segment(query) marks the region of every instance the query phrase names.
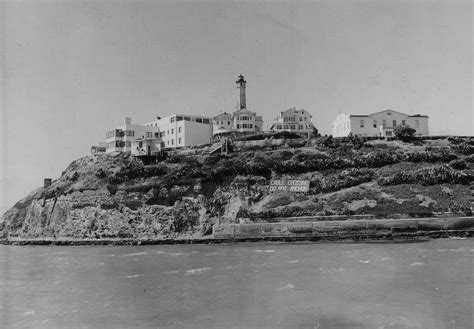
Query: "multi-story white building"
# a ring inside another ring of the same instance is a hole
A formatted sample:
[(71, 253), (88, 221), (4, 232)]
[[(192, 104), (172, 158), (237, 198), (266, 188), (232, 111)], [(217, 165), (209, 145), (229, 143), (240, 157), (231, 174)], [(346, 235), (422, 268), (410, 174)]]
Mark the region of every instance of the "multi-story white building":
[(212, 129), (211, 119), (209, 117), (199, 116), (195, 116), (180, 114), (174, 114), (163, 118), (157, 117), (157, 119), (151, 122), (146, 124), (146, 126), (151, 127), (158, 128), (159, 130), (161, 141), (160, 145), (162, 149), (176, 148), (207, 144), (211, 143)]
[(337, 117), (332, 126), (332, 135), (335, 137), (347, 137), (350, 133), (368, 137), (366, 136), (390, 137), (394, 136), (393, 129), (398, 126), (409, 126), (416, 130), (415, 136), (425, 136), (429, 134), (428, 125), (428, 116), (419, 114), (413, 115), (406, 114), (388, 109), (386, 110), (367, 115), (360, 115), (342, 114)]
[(246, 108), (246, 82), (243, 76), (240, 74), (236, 82), (238, 91), (238, 101), (237, 110), (231, 114), (225, 112), (214, 117), (213, 118), (213, 134), (215, 135), (225, 133), (239, 132), (242, 133), (253, 133), (262, 131), (263, 121), (262, 117), (256, 115), (256, 113)]
[(271, 131), (283, 131), (300, 132), (305, 133), (313, 131), (314, 127), (313, 123), (311, 121), (312, 115), (307, 111), (303, 109), (297, 111), (296, 108), (290, 108), (290, 109), (280, 112), (278, 117), (270, 128)]
[(115, 152), (126, 152), (130, 153), (132, 149), (132, 142), (140, 138), (159, 138), (159, 128), (155, 127), (142, 125), (132, 124), (132, 118), (125, 118), (123, 124), (115, 129), (107, 132), (106, 135), (106, 153)]
[(162, 118), (158, 117), (153, 121), (142, 125), (132, 124), (131, 118), (126, 118), (123, 125), (106, 133), (106, 153), (118, 151), (131, 153), (135, 155), (152, 155), (164, 149), (169, 149), (206, 144), (210, 143), (212, 134), (211, 120), (209, 117), (175, 114)]

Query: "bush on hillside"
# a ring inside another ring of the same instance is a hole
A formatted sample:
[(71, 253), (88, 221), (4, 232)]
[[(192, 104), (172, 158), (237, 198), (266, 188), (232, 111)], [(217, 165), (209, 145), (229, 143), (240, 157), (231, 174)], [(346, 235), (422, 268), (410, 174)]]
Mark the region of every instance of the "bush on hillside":
[(473, 181), (474, 175), (465, 172), (452, 169), (445, 165), (437, 166), (423, 168), (409, 172), (398, 172), (392, 176), (380, 179), (378, 184), (385, 186), (389, 185), (410, 184), (435, 185), (444, 183), (459, 184), (466, 185)]
[(415, 129), (410, 127), (411, 126), (396, 126), (394, 130), (394, 134), (397, 139), (404, 141), (406, 141), (414, 139), (414, 135), (416, 132), (416, 130)]
[(333, 176), (325, 177), (322, 179), (311, 181), (311, 192), (316, 194), (321, 193), (325, 193), (334, 192), (342, 189), (351, 187), (366, 183), (371, 181), (374, 175), (373, 171), (369, 169), (362, 169), (352, 168), (343, 171)]
[(450, 162), (449, 165), (451, 168), (460, 170), (468, 168), (467, 167), (467, 163), (462, 159), (457, 159)]

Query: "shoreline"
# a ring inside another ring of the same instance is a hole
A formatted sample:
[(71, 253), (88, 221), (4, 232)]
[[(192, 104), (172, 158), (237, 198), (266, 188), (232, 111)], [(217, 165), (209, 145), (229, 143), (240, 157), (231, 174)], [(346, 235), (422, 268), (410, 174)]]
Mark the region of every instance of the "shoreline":
[(421, 218), (403, 219), (365, 220), (361, 219), (336, 221), (292, 222), (241, 224), (218, 224), (214, 226), (212, 235), (200, 237), (154, 238), (100, 238), (84, 239), (62, 238), (36, 238), (32, 239), (10, 238), (0, 239), (0, 244), (21, 246), (32, 245), (71, 246), (102, 245), (162, 245), (185, 244), (212, 244), (258, 242), (280, 242), (284, 243), (301, 242), (321, 242), (364, 243), (371, 242), (380, 243), (409, 242), (426, 241), (441, 238), (474, 238), (474, 216), (470, 217), (442, 218), (437, 217), (420, 219)]

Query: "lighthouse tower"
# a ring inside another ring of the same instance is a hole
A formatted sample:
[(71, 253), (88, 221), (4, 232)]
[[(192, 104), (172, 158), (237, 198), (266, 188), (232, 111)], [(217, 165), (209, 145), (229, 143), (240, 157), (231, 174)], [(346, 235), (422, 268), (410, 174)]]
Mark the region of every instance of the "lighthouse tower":
[(242, 109), (246, 109), (246, 90), (245, 92), (246, 86), (246, 82), (242, 74), (240, 74), (237, 81), (236, 80), (237, 87), (239, 90), (239, 99), (238, 110)]

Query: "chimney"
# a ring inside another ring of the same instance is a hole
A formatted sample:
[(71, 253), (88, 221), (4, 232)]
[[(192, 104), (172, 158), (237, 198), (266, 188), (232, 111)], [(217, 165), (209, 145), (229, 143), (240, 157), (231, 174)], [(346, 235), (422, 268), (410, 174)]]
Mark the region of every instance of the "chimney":
[(44, 178), (44, 188), (45, 188), (49, 187), (52, 183), (52, 179), (50, 178)]
[(131, 125), (132, 123), (132, 119), (128, 117), (127, 116), (124, 120), (124, 124), (127, 125)]

